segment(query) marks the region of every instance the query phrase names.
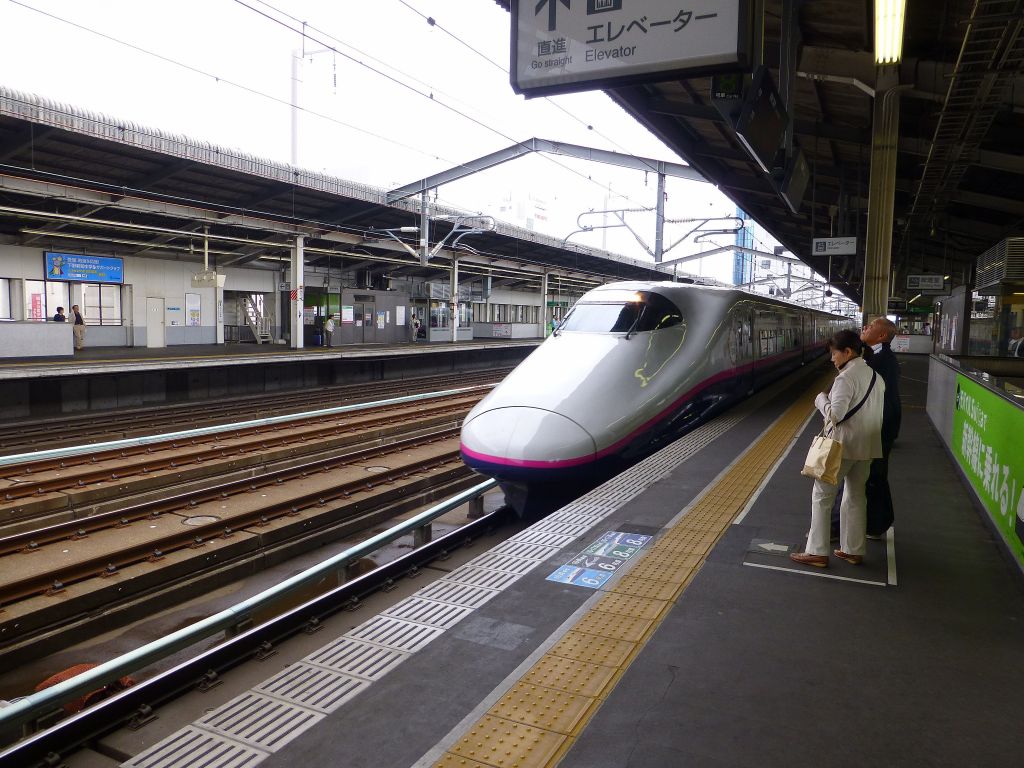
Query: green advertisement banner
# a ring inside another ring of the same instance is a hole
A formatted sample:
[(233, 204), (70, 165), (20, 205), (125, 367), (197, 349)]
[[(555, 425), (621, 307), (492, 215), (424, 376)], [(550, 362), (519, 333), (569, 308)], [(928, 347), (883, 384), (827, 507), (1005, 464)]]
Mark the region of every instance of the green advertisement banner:
[(1024, 461), (1020, 450), (1015, 448), (1024, 432), (1024, 411), (965, 376), (958, 374), (951, 445), (954, 453), (962, 469), (1019, 563), (1024, 567)]

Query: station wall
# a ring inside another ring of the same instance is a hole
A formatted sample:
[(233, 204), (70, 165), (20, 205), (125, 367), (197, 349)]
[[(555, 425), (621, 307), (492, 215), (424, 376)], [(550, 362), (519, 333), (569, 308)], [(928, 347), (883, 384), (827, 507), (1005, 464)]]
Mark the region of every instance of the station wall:
[[(265, 315), (277, 326), (278, 303), (276, 295), (279, 273), (274, 271), (228, 267), (217, 270), (226, 277), (224, 288), (192, 288), (192, 275), (203, 269), (197, 263), (124, 256), (124, 283), (121, 289), (121, 324), (94, 325), (86, 315), (88, 327), (86, 339), (87, 346), (148, 346), (150, 328), (163, 328), (165, 345), (210, 344), (218, 342), (217, 326), (224, 320), (223, 290), (265, 295)], [(0, 245), (0, 278), (6, 278), (10, 292), (12, 320), (26, 319), (24, 280), (44, 280), (44, 248)], [(70, 304), (81, 303), (81, 283), (70, 283)], [(52, 316), (54, 308), (47, 307), (46, 317)], [(156, 326), (151, 322), (150, 311), (155, 315)], [(197, 308), (198, 318), (188, 310)]]

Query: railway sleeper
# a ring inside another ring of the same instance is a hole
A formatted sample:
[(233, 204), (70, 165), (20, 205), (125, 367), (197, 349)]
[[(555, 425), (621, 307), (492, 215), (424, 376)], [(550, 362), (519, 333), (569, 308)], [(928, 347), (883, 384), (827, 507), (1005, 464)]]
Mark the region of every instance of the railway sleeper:
[[(348, 515), (338, 516), (311, 531), (301, 531), (292, 536), (284, 524), (258, 536), (244, 536), (236, 542), (222, 542), (215, 558), (210, 551), (184, 550), (166, 555), (167, 567), (156, 570), (139, 566), (122, 570), (119, 579), (94, 580), (87, 589), (82, 585), (71, 585), (55, 604), (53, 598), (35, 597), (34, 602), (47, 601), (51, 604), (39, 610), (0, 611), (0, 662), (9, 670), (28, 663), (36, 664), (47, 655), (60, 652), (100, 635), (193, 600), (202, 599), (216, 590), (307, 553), (331, 545), (392, 520), (397, 515), (407, 514), (473, 486), (479, 477), (463, 469), (407, 494), (394, 493), (393, 497), (362, 500)], [(335, 580), (322, 583), (317, 592), (326, 592), (347, 580), (346, 568)], [(277, 615), (291, 609), (292, 605), (282, 605)], [(210, 605), (207, 613), (218, 611), (220, 606)], [(198, 620), (193, 604), (188, 614)], [(259, 617), (263, 622), (274, 616), (268, 615)]]

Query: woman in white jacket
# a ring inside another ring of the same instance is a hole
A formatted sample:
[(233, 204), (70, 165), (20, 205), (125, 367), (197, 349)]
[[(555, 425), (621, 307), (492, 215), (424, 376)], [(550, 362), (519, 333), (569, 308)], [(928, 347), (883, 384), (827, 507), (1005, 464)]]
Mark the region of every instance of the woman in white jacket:
[(790, 554), (791, 559), (799, 563), (827, 568), (831, 510), (840, 483), (846, 479), (840, 510), (840, 548), (833, 551), (834, 555), (853, 564), (860, 564), (865, 551), (866, 515), (866, 484), (872, 459), (882, 457), (881, 430), (885, 386), (882, 379), (866, 363), (863, 356), (872, 352), (852, 329), (836, 332), (830, 340), (831, 360), (839, 372), (829, 393), (819, 393), (814, 403), (824, 417), (828, 435), (828, 424), (835, 424), (835, 430), (830, 436), (842, 444), (842, 460), (836, 486), (815, 479), (812, 494), (811, 526), (805, 552)]

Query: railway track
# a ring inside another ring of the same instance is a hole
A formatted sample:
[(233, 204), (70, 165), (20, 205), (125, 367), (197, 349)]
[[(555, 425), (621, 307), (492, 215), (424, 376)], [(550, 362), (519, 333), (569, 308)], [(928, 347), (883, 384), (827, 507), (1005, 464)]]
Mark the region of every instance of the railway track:
[[(0, 424), (0, 456), (49, 444), (58, 436), (62, 444), (81, 445), (161, 433), (173, 430), (186, 430), (243, 420), (263, 418), (340, 405), (377, 400), (400, 395), (426, 392), (451, 387), (451, 374), (395, 380), (387, 380), (321, 387), (314, 390), (270, 395), (264, 394), (233, 398), (161, 405), (157, 407), (124, 409), (107, 412), (62, 416), (58, 418), (15, 422), (11, 421)], [(458, 373), (460, 386), (488, 385), (501, 380), (511, 369), (503, 368), (494, 370)]]
[(490, 387), (480, 385), (457, 397), (445, 396), (331, 415), (300, 418), (277, 424), (234, 429), (212, 434), (110, 450), (86, 451), (74, 456), (25, 462), (0, 468), (0, 527), (13, 534), (43, 520), (47, 524), (59, 521), (62, 516), (76, 518), (103, 510), (104, 503), (186, 482), (198, 483), (230, 473), (244, 472), (251, 475), (276, 462), (300, 460), (311, 455), (349, 450), (372, 441), (385, 442), (411, 432), (456, 425)]
[(174, 604), (346, 535), (352, 535), (475, 483), (478, 479), (459, 460), (457, 426), (423, 435), (273, 471), (259, 477), (227, 482), (198, 491), (182, 493), (98, 515), (0, 539), (0, 656), (10, 664), (21, 663)]

